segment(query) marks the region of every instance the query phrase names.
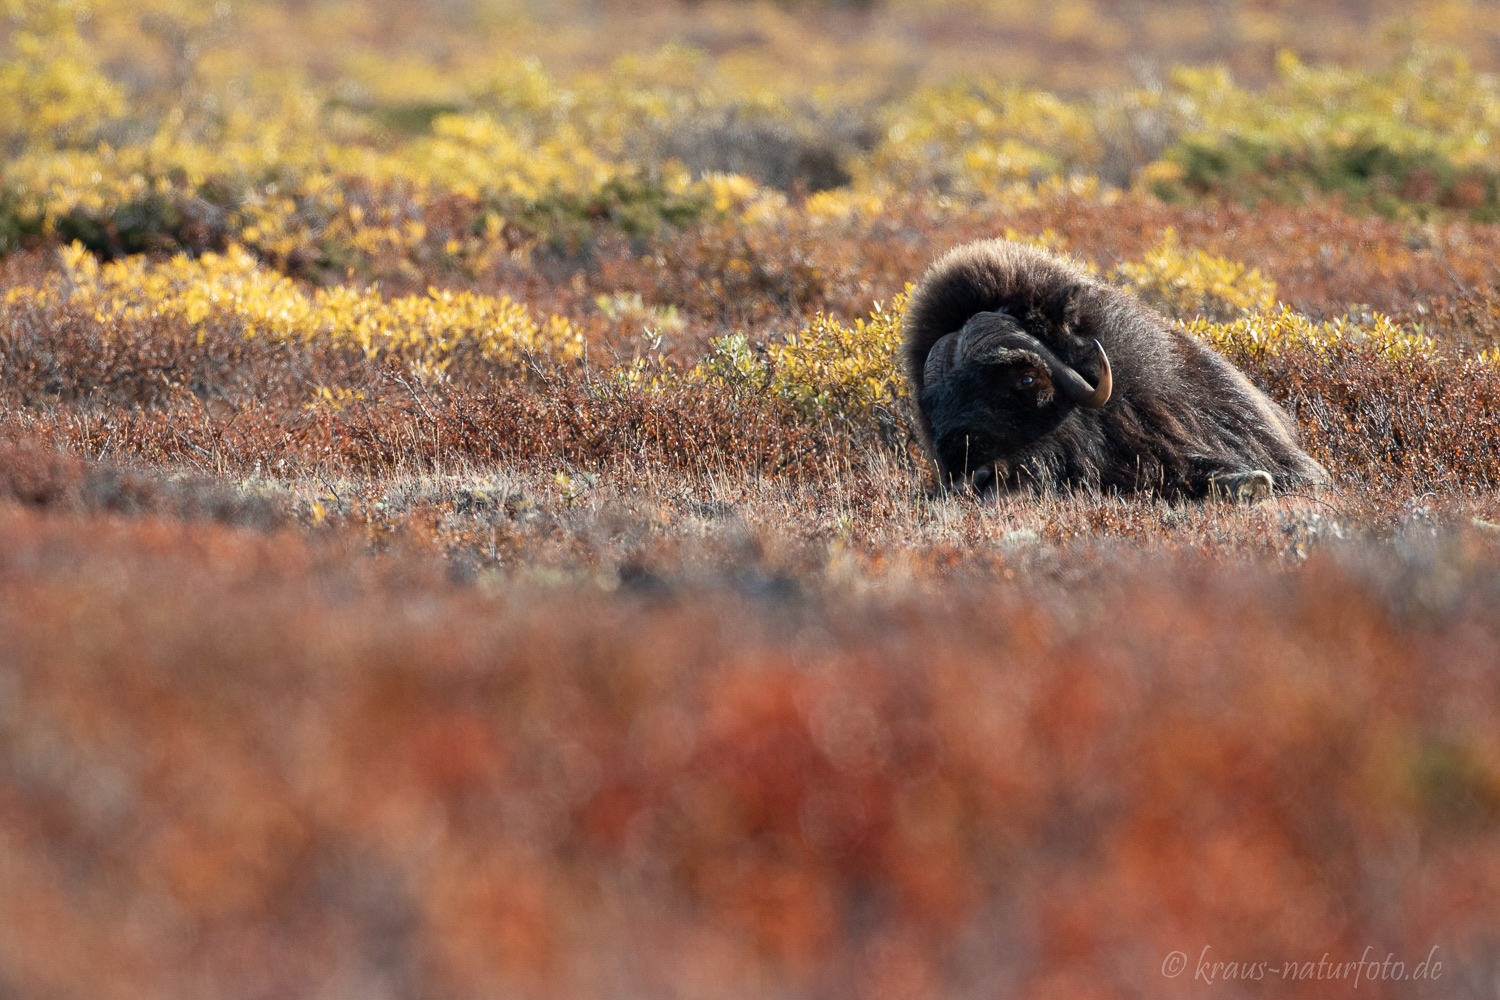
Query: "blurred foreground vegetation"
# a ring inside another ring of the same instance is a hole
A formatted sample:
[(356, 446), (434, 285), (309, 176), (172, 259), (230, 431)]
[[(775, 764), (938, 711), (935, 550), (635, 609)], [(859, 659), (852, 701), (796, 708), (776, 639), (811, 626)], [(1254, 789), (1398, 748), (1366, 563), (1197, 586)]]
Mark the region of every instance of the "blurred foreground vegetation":
[[(1500, 692), (1494, 657), (1500, 578), (1500, 162), (1500, 10), (1478, 3), (791, 2), (787, 3), (3, 2), (0, 48), (0, 997), (958, 996), (1349, 995), (1350, 979), (1296, 975), (1298, 963), (1395, 956), (1401, 975), (1361, 973), (1360, 995), (1489, 997), (1500, 965)], [(977, 498), (938, 494), (915, 438), (897, 350), (905, 291), (939, 252), (990, 235), (1069, 253), (1221, 351), (1290, 412), (1336, 488), (1247, 507), (1085, 494)], [(1192, 971), (1205, 945), (1217, 961), (1270, 963), (1261, 979), (1208, 985)], [(1412, 978), (1435, 947), (1440, 976)]]

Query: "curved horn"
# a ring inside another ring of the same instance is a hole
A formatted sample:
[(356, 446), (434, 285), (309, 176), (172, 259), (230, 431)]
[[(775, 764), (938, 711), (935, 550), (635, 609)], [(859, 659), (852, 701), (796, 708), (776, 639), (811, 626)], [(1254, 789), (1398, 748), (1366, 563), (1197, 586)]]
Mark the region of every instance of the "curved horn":
[(923, 385), (931, 385), (940, 381), (952, 367), (959, 347), (959, 335), (957, 331), (945, 335), (937, 340), (930, 349), (926, 359), (923, 371)]
[(1058, 386), (1069, 399), (1076, 405), (1083, 408), (1096, 409), (1104, 406), (1112, 394), (1112, 374), (1109, 360), (1101, 344), (1096, 339), (1094, 342), (1099, 355), (1100, 369), (1097, 386), (1090, 386), (1087, 381), (1068, 365), (1059, 361), (1054, 373)]
[(931, 385), (941, 380), (950, 370), (968, 357), (972, 352), (988, 343), (993, 343), (996, 337), (1003, 337), (1015, 331), (1016, 327), (1005, 325), (1010, 316), (1002, 310), (977, 312), (958, 330), (940, 337), (929, 350), (923, 371), (923, 385)]
[(960, 331), (948, 334), (939, 339), (930, 350), (923, 371), (924, 384), (929, 385), (941, 380), (954, 366), (973, 354), (981, 353), (993, 347), (1014, 347), (1028, 350), (1039, 356), (1051, 371), (1053, 382), (1070, 402), (1084, 408), (1095, 409), (1104, 406), (1112, 394), (1112, 373), (1108, 357), (1098, 340), (1094, 341), (1099, 356), (1100, 370), (1097, 385), (1090, 385), (1082, 376), (1041, 341), (1018, 327), (1006, 313), (998, 312), (975, 313)]

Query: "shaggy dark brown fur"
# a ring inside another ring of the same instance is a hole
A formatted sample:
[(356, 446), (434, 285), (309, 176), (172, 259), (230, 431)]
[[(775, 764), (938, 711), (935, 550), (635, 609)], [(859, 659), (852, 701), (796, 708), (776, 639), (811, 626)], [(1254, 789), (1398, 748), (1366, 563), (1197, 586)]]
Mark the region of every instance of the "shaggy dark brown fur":
[[(912, 295), (903, 322), (905, 361), (914, 387), (922, 436), (945, 484), (972, 482), (983, 486), (1155, 491), (1170, 496), (1205, 496), (1221, 490), (1233, 493), (1248, 482), (1260, 493), (1271, 485), (1257, 470), (1271, 474), (1278, 492), (1327, 483), (1327, 471), (1299, 448), (1291, 418), (1227, 361), (1124, 291), (1108, 286), (1064, 258), (1034, 247), (1001, 239), (958, 246), (931, 266)], [(1022, 344), (1021, 350), (972, 350), (932, 385), (924, 385), (924, 370), (933, 344), (971, 322), (1008, 325), (1015, 333), (987, 343)], [(1100, 409), (1077, 409), (1062, 393), (1051, 391), (1045, 350), (1024, 351), (1027, 334), (1094, 385), (1101, 375), (1096, 339), (1111, 362), (1114, 389)]]

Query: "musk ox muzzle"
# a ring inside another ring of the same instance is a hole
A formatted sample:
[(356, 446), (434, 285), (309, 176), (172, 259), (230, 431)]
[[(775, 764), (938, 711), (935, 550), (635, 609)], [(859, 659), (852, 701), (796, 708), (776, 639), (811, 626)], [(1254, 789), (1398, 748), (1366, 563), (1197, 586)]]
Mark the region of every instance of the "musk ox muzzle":
[(1093, 385), (1040, 339), (1026, 332), (1012, 316), (1002, 311), (985, 311), (970, 317), (961, 329), (938, 339), (927, 356), (920, 404), (932, 424), (934, 454), (945, 482), (971, 481), (981, 487), (988, 485), (992, 466), (1058, 426), (1074, 408), (1099, 409), (1111, 398), (1113, 381), (1108, 356), (1096, 340), (1098, 374)]

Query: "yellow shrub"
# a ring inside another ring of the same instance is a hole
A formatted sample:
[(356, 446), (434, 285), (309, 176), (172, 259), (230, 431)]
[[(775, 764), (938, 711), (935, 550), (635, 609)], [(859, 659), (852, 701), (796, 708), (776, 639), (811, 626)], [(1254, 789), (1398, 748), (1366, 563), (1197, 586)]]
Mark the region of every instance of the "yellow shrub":
[(532, 354), (563, 360), (582, 357), (583, 337), (565, 318), (552, 316), (539, 323), (525, 306), (508, 299), (432, 289), (427, 295), (386, 299), (373, 290), (341, 286), (305, 293), (292, 281), (263, 267), (240, 246), (193, 260), (181, 255), (157, 264), (139, 256), (101, 265), (77, 243), (63, 250), (65, 272), (43, 288), (17, 288), (7, 294), (11, 302), (25, 297), (64, 298), (93, 309), (101, 321), (138, 322), (152, 316), (170, 316), (195, 324), (231, 322), (242, 324), (245, 336), (312, 343), (359, 351), (369, 358), (399, 362), (427, 374), (441, 374), (457, 356), (473, 356), (501, 366), (516, 365)]
[(934, 189), (961, 195), (990, 194), (1019, 181), (1033, 181), (1062, 174), (1098, 161), (1101, 148), (1090, 111), (1044, 92), (979, 80), (923, 89), (886, 110), (884, 140), (853, 169), (858, 186), (890, 185), (910, 191)]
[(123, 113), (126, 104), (120, 87), (106, 76), (95, 53), (78, 32), (78, 21), (89, 12), (80, 4), (33, 0), (13, 0), (0, 8), (0, 13), (8, 23), (0, 33), (0, 40), (9, 36), (8, 42), (0, 43), (0, 147), (23, 144), (30, 149), (47, 149), (91, 139), (109, 120)]
[(1475, 71), (1465, 58), (1453, 52), (1418, 46), (1406, 57), (1375, 71), (1332, 66), (1316, 67), (1304, 64), (1290, 51), (1278, 56), (1276, 83), (1264, 90), (1252, 90), (1236, 85), (1225, 68), (1176, 68), (1172, 74), (1171, 103), (1179, 128), (1193, 136), (1231, 136), (1265, 149), (1297, 149), (1316, 142), (1344, 148), (1363, 142), (1401, 153), (1437, 151), (1458, 166), (1498, 163), (1492, 138), (1500, 129), (1500, 88), (1492, 76)]
[(1385, 315), (1377, 313), (1364, 317), (1345, 316), (1328, 321), (1316, 321), (1282, 304), (1277, 308), (1250, 312), (1230, 322), (1222, 323), (1199, 317), (1185, 323), (1183, 329), (1221, 351), (1273, 354), (1290, 349), (1324, 351), (1340, 343), (1367, 344), (1388, 357), (1431, 356), (1439, 352), (1432, 338), (1401, 326)]
[(798, 334), (789, 336), (784, 344), (771, 345), (767, 352), (773, 367), (769, 389), (804, 409), (821, 411), (847, 419), (866, 419), (879, 408), (894, 409), (906, 398), (907, 388), (900, 364), (900, 323), (909, 291), (895, 297), (888, 310), (877, 302), (868, 318), (857, 318), (852, 325), (845, 325), (821, 312)]
[(1113, 273), (1113, 278), (1148, 302), (1175, 317), (1198, 316), (1225, 322), (1250, 310), (1268, 311), (1275, 303), (1276, 283), (1254, 268), (1197, 250), (1184, 250), (1170, 226), (1163, 235), (1162, 241), (1139, 262), (1122, 264)]
[(842, 222), (862, 218), (876, 218), (885, 211), (886, 201), (880, 194), (868, 189), (856, 190), (848, 188), (839, 188), (818, 192), (805, 199), (803, 210), (810, 219), (819, 222)]
[(537, 143), (485, 114), (440, 115), (433, 123), (431, 136), (421, 138), (391, 155), (357, 151), (335, 156), (335, 167), (381, 182), (417, 179), (422, 185), (431, 185), (475, 198), (502, 196), (534, 201), (552, 193), (575, 194), (594, 191), (620, 173), (621, 167), (600, 157), (569, 127)]
[(908, 395), (899, 361), (901, 316), (908, 296), (904, 293), (894, 298), (889, 308), (877, 302), (867, 318), (857, 318), (851, 326), (820, 312), (799, 333), (788, 336), (785, 342), (756, 347), (743, 332), (713, 340), (709, 353), (697, 365), (678, 376), (666, 367), (659, 354), (646, 361), (637, 360), (625, 374), (626, 382), (641, 385), (659, 386), (678, 381), (696, 382), (719, 381), (744, 390), (776, 396), (808, 415), (823, 414), (858, 423), (869, 421), (879, 410), (895, 411)]

